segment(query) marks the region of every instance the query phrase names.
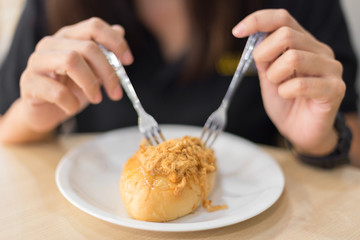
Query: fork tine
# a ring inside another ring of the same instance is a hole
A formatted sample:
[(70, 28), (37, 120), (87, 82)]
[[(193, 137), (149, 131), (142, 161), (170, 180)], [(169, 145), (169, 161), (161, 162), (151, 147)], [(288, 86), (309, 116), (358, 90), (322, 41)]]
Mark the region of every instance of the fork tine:
[(156, 144), (154, 145), (158, 145), (159, 144), (159, 140), (158, 139), (154, 133), (152, 133), (153, 140), (154, 140)]
[(157, 126), (157, 128), (156, 126), (157, 132), (163, 142), (166, 141), (161, 131), (160, 127)]
[(216, 139), (219, 135), (222, 130), (221, 128), (218, 128), (216, 131), (215, 135), (212, 140), (209, 144), (208, 147), (211, 147), (215, 141)]
[(152, 146), (154, 145), (151, 139), (152, 139), (151, 136), (151, 134), (147, 131), (146, 130), (143, 134), (145, 137), (148, 143)]
[(204, 143), (205, 143), (205, 146), (208, 146), (209, 139), (210, 139), (213, 133), (213, 130), (211, 129), (209, 129), (207, 138), (206, 139)]
[(208, 129), (207, 132), (207, 136), (204, 142), (205, 146), (209, 146), (208, 145), (209, 140), (213, 134), (214, 130), (212, 126), (214, 125), (211, 125), (211, 126), (206, 129)]
[[(211, 147), (216, 139), (223, 129), (224, 126), (218, 123), (213, 119), (208, 123), (204, 125), (211, 125), (209, 126), (204, 126), (203, 134), (204, 136), (207, 134), (206, 140), (204, 142), (205, 146), (210, 147)], [(206, 131), (205, 129), (206, 127)]]
[(204, 137), (207, 131), (208, 131), (208, 127), (206, 126), (204, 126), (203, 129), (203, 131), (202, 131), (200, 139), (204, 139)]
[(154, 126), (148, 131), (145, 132), (147, 133), (144, 133), (148, 142), (151, 144), (149, 145), (157, 145), (161, 143), (159, 142), (166, 141), (163, 135), (159, 126)]
[[(212, 116), (214, 115), (210, 115), (205, 124), (203, 128), (203, 129), (200, 139), (204, 139), (204, 137), (208, 131), (212, 123), (212, 118), (213, 118)], [(203, 140), (205, 144), (207, 142)]]
[(156, 136), (157, 130), (157, 129), (154, 125), (151, 129), (151, 134), (153, 139), (156, 143), (157, 146), (159, 143), (158, 137)]

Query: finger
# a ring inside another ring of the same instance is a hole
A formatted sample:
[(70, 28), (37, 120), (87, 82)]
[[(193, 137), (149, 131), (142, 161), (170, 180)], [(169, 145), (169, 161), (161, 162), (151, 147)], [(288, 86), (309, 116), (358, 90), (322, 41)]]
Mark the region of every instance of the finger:
[(21, 79), (21, 87), (23, 96), (29, 98), (47, 102), (52, 103), (56, 105), (63, 110), (66, 114), (72, 115), (76, 113), (79, 109), (80, 103), (73, 93), (66, 86), (59, 82), (49, 77), (37, 75), (30, 77), (26, 75)]
[(283, 26), (287, 26), (301, 32), (306, 32), (295, 19), (291, 16), (287, 10), (283, 9), (267, 9), (265, 10), (260, 10), (255, 12), (251, 14), (246, 17), (235, 26), (232, 31), (234, 36), (239, 37), (244, 37), (248, 36), (257, 32), (272, 32)]
[(36, 54), (32, 54), (29, 60), (29, 66), (35, 71), (44, 74), (54, 73), (62, 75), (66, 75), (70, 77), (83, 91), (89, 101), (95, 104), (101, 102), (102, 98), (100, 89), (100, 85), (99, 81), (92, 71), (87, 63), (84, 59), (78, 52), (74, 51), (70, 51), (57, 51), (37, 52)]
[(342, 98), (345, 93), (345, 83), (341, 79), (337, 78), (327, 78), (305, 77), (296, 78), (286, 81), (278, 86), (278, 91), (279, 95), (283, 98), (288, 99), (292, 99), (298, 97), (302, 97), (311, 99), (315, 99), (327, 102), (332, 98)]
[(282, 55), (274, 62), (270, 66), (267, 71), (266, 75), (269, 81), (276, 84), (280, 83), (294, 77), (309, 76), (317, 77), (324, 76), (322, 77), (331, 76), (341, 78), (342, 72), (342, 65), (337, 61), (333, 59), (312, 53), (303, 51), (295, 50), (288, 50)]
[[(134, 61), (132, 53), (125, 38), (124, 37), (124, 41), (122, 41), (123, 47), (122, 45), (122, 49), (125, 49), (123, 54), (120, 56), (119, 56), (121, 63), (125, 65), (129, 65)], [(113, 25), (111, 26), (114, 31), (118, 32), (119, 35), (122, 34), (124, 35), (124, 29), (122, 26), (118, 25)]]
[(256, 47), (253, 53), (254, 58), (257, 63), (270, 63), (274, 61), (281, 55), (286, 51), (290, 49), (300, 50), (314, 53), (329, 57), (334, 59), (334, 54), (330, 47), (325, 44), (320, 42), (310, 35), (302, 32), (297, 31), (289, 27), (282, 27), (270, 34), (269, 34), (267, 38), (263, 40), (261, 44)]
[(95, 42), (90, 40), (81, 40), (71, 39), (56, 37), (49, 37), (49, 38), (42, 39), (38, 45), (38, 51), (41, 51), (42, 49), (58, 51), (68, 51), (69, 49), (73, 49), (80, 53), (83, 58), (85, 59), (91, 69), (100, 80), (104, 87), (109, 97), (114, 100), (119, 100), (122, 96), (122, 91), (119, 80), (115, 73), (114, 69), (111, 67), (103, 53)]
[(106, 48), (114, 52), (117, 57), (126, 65), (131, 64), (133, 60), (133, 57), (130, 50), (128, 45), (124, 37), (125, 33), (124, 29), (120, 26), (116, 25), (112, 27), (104, 21), (99, 18), (94, 17), (90, 19), (83, 21), (74, 25), (68, 26), (61, 29), (54, 35), (69, 38), (73, 38), (81, 40), (93, 40), (101, 44)]

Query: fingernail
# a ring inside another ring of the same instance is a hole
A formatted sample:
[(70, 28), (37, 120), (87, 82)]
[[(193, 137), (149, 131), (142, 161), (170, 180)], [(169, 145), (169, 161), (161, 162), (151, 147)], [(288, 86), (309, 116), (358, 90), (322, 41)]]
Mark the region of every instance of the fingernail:
[(115, 87), (112, 93), (112, 97), (115, 99), (120, 99), (122, 96), (122, 89), (120, 85), (116, 86), (118, 87)]
[(94, 103), (97, 104), (101, 102), (102, 100), (102, 95), (100, 89), (99, 91), (95, 97), (94, 99)]
[(245, 37), (246, 35), (246, 28), (245, 24), (241, 23), (240, 23), (234, 27), (232, 31), (233, 35), (237, 37)]
[(133, 60), (133, 58), (132, 54), (130, 50), (127, 50), (123, 53), (122, 58), (122, 62), (125, 64), (131, 64)]

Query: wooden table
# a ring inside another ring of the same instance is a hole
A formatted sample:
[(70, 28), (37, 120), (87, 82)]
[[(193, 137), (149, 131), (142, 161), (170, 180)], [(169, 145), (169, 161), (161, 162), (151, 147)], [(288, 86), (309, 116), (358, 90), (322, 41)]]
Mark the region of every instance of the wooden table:
[(0, 146), (0, 239), (125, 239), (129, 240), (138, 239), (229, 239), (299, 239), (303, 240), (310, 239), (334, 239), (338, 240), (355, 239), (360, 239), (360, 169), (348, 166), (329, 171), (316, 169), (302, 164), (295, 160), (287, 150), (263, 146), (265, 150), (276, 159), (284, 171), (286, 182), (285, 190), (279, 200), (265, 212), (244, 222), (218, 229), (197, 232), (171, 233), (144, 231), (127, 228), (108, 223), (93, 217), (83, 212), (72, 205), (61, 195), (56, 186), (55, 179), (55, 173), (56, 167), (62, 156), (70, 149), (94, 137), (96, 135), (75, 135), (60, 138), (51, 142), (20, 146)]

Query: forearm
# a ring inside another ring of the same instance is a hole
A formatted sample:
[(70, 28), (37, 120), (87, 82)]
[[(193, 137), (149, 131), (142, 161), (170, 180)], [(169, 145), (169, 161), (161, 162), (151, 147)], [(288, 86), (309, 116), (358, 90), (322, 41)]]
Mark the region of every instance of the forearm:
[(19, 98), (18, 100), (14, 102), (7, 112), (4, 115), (0, 117), (0, 143), (5, 144), (17, 144), (29, 142), (41, 141), (50, 138), (54, 135), (54, 130), (40, 132), (30, 128), (27, 122), (28, 119), (26, 115), (26, 111), (24, 111), (24, 105)]

